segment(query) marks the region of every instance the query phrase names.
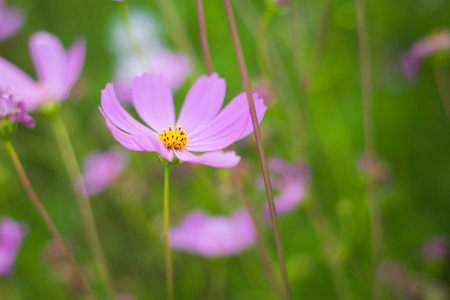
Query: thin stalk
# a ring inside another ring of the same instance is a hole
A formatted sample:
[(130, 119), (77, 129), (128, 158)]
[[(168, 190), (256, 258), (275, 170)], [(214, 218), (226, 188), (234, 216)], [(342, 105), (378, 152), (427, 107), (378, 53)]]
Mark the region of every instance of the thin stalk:
[[(178, 50), (187, 53), (192, 60), (196, 57), (195, 53), (194, 48), (191, 42), (187, 31), (181, 20), (182, 20), (175, 4), (172, 0), (155, 0), (156, 4), (161, 13), (165, 23), (168, 29), (168, 32), (171, 38), (173, 43)], [(195, 62), (194, 64), (194, 70), (195, 68)]]
[(256, 230), (257, 236), (257, 245), (258, 249), (267, 277), (271, 283), (279, 299), (283, 299), (286, 297), (275, 272), (275, 270), (268, 251), (267, 246), (262, 237), (262, 232), (261, 227), (255, 212), (241, 184), (241, 180), (237, 174), (232, 174), (232, 180), (233, 184), (245, 206), (252, 220)]
[(166, 271), (167, 293), (167, 299), (172, 300), (174, 299), (173, 282), (173, 270), (171, 253), (171, 249), (169, 237), (170, 219), (169, 220), (170, 215), (169, 210), (169, 181), (170, 165), (165, 165), (164, 188), (164, 239), (165, 245), (166, 267)]
[(129, 11), (127, 1), (118, 2), (119, 6), (119, 10), (121, 21), (125, 31), (126, 36), (133, 50), (138, 56), (140, 58), (141, 62), (145, 69), (151, 69), (151, 63), (146, 54), (133, 32), (129, 17)]
[(199, 27), (201, 41), (202, 49), (203, 54), (208, 74), (209, 75), (213, 73), (213, 69), (211, 57), (208, 44), (206, 28), (204, 13), (203, 6), (203, 1), (201, 0), (197, 0), (196, 2), (197, 6), (197, 10)]
[[(372, 86), (370, 64), (370, 53), (368, 33), (365, 12), (364, 0), (355, 0), (356, 13), (358, 37), (359, 50), (361, 74), (361, 81), (363, 108), (363, 118), (364, 140), (366, 153), (372, 157), (376, 157), (375, 142), (373, 123), (373, 116), (371, 90)], [(367, 197), (370, 219), (372, 246), (373, 271), (372, 288), (372, 299), (381, 299), (382, 295), (380, 287), (380, 282), (376, 272), (383, 255), (383, 241), (381, 215), (380, 209), (375, 196), (376, 189), (374, 177), (369, 173), (367, 180)]]
[(110, 297), (114, 298), (116, 294), (116, 290), (114, 286), (113, 281), (108, 269), (106, 259), (100, 241), (88, 195), (85, 184), (81, 178), (81, 174), (69, 135), (64, 123), (58, 114), (51, 119), (51, 127), (54, 134), (72, 185), (75, 193), (78, 206), (80, 210), (83, 226), (88, 239), (90, 249), (95, 259), (97, 268)]
[(271, 217), (273, 231), (276, 243), (280, 268), (283, 279), (285, 291), (287, 299), (292, 299), (291, 290), (287, 273), (283, 250), (281, 237), (278, 226), (277, 215), (275, 208), (271, 183), (267, 163), (261, 139), (261, 134), (252, 97), (250, 83), (240, 42), (237, 30), (233, 11), (229, 0), (224, 0), (224, 4), (236, 54), (239, 67), (250, 110), (254, 134), (260, 159), (262, 171)]
[(440, 96), (441, 101), (447, 116), (449, 120), (450, 118), (450, 85), (449, 87), (450, 82), (448, 74), (446, 73), (444, 69), (438, 67), (434, 67), (434, 74), (436, 83)]
[(81, 281), (83, 286), (87, 293), (90, 299), (97, 299), (93, 291), (88, 282), (84, 276), (81, 268), (70, 251), (68, 246), (61, 234), (39, 199), (28, 178), (17, 154), (11, 141), (9, 140), (5, 140), (5, 144), (8, 151), (23, 185), (33, 204), (41, 216), (43, 220), (63, 251), (69, 259), (73, 266), (77, 275)]

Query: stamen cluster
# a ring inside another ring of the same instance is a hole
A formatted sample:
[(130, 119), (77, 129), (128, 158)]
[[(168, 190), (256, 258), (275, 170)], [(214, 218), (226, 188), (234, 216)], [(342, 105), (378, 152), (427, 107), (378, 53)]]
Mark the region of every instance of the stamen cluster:
[(175, 150), (176, 149), (186, 149), (185, 146), (188, 141), (188, 139), (186, 135), (184, 130), (181, 130), (181, 126), (177, 127), (176, 127), (174, 131), (170, 125), (168, 131), (164, 130), (163, 128), (163, 133), (159, 133), (158, 135), (159, 139), (163, 142), (165, 146), (169, 149)]

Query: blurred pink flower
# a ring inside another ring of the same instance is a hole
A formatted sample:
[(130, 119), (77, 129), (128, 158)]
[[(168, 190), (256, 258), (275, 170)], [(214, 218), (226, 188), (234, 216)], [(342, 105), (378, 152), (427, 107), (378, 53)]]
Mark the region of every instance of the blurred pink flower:
[(415, 43), (407, 53), (403, 56), (402, 61), (402, 65), (403, 73), (406, 78), (410, 80), (414, 79), (416, 75), (421, 61), (424, 58), (439, 51), (447, 50), (450, 49), (450, 33), (447, 29), (440, 32), (429, 36)]
[[(273, 157), (268, 160), (268, 165), (271, 172), (271, 179), (273, 188), (278, 190), (279, 194), (274, 198), (277, 214), (282, 214), (295, 208), (301, 201), (305, 195), (309, 186), (310, 176), (310, 171), (308, 166), (304, 163), (289, 163), (282, 159), (277, 157)], [(266, 204), (265, 212), (267, 216), (270, 215), (268, 206)], [(264, 187), (262, 179), (260, 177), (260, 188)]]
[[(239, 163), (240, 157), (233, 151), (224, 152), (219, 151), (250, 134), (253, 130), (247, 101), (245, 93), (236, 96), (224, 109), (220, 111), (225, 95), (225, 81), (216, 74), (209, 76), (201, 76), (189, 91), (182, 107), (176, 123), (172, 92), (165, 78), (158, 74), (146, 74), (133, 80), (133, 104), (138, 114), (152, 129), (141, 124), (122, 108), (117, 99), (112, 84), (108, 84), (102, 92), (100, 110), (105, 118), (107, 124), (116, 140), (126, 148), (136, 151), (156, 152), (171, 163), (174, 155), (181, 161), (203, 164), (215, 167), (228, 168), (233, 167)], [(258, 119), (260, 123), (266, 110), (262, 99), (258, 99), (257, 94), (253, 94)], [(208, 152), (197, 155), (190, 152)]]
[(85, 54), (85, 39), (77, 40), (72, 47), (66, 52), (61, 42), (56, 36), (46, 32), (37, 32), (30, 37), (29, 44), (30, 50), (33, 62), (37, 72), (38, 82), (34, 81), (32, 78), (10, 62), (0, 56), (0, 81), (4, 86), (9, 88), (25, 101), (27, 110), (32, 111), (37, 109), (44, 103), (48, 101), (63, 101), (68, 97), (72, 88), (80, 76), (84, 64)]
[[(149, 67), (152, 71), (152, 72), (161, 74), (166, 80), (173, 91), (179, 88), (185, 81), (191, 73), (192, 71), (189, 58), (185, 55), (177, 54), (167, 51), (156, 54), (149, 54)], [(145, 71), (141, 61), (137, 59), (135, 55), (131, 55), (121, 59), (118, 69), (119, 70), (114, 81), (115, 85), (115, 89), (118, 97), (121, 101), (132, 102), (132, 85), (134, 77), (142, 75)]]
[(26, 235), (27, 230), (25, 226), (17, 222), (10, 218), (5, 217), (0, 219), (0, 276), (8, 275), (11, 271), (23, 239)]
[(430, 240), (426, 242), (422, 249), (422, 253), (424, 258), (428, 261), (442, 261), (449, 257), (450, 257), (450, 244), (449, 239), (443, 236), (436, 236)]
[(223, 216), (211, 216), (201, 211), (193, 211), (183, 220), (179, 226), (170, 228), (170, 241), (172, 248), (208, 257), (229, 256), (236, 255), (253, 245), (256, 239), (256, 230), (247, 210), (238, 210), (229, 217)]
[(98, 194), (109, 187), (118, 177), (126, 167), (128, 163), (128, 158), (125, 152), (120, 149), (114, 148), (105, 152), (93, 152), (86, 157), (84, 164), (84, 172), (82, 176), (89, 196)]
[(33, 128), (35, 125), (35, 120), (26, 113), (25, 105), (24, 102), (19, 99), (7, 91), (0, 89), (0, 121), (2, 121), (7, 120), (12, 123), (17, 122), (23, 123), (26, 127)]
[(0, 42), (8, 39), (15, 35), (23, 26), (24, 18), (22, 11), (14, 8), (7, 8), (5, 5), (4, 0), (0, 0)]

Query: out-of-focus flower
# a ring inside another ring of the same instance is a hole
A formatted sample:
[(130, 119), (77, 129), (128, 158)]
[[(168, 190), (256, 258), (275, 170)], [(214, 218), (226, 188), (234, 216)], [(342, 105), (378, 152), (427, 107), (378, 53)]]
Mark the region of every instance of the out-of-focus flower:
[(290, 0), (274, 0), (274, 2), (280, 5), (285, 5), (289, 4)]
[[(188, 93), (180, 112), (177, 122), (175, 122), (175, 113), (172, 92), (166, 80), (160, 74), (146, 74), (133, 80), (133, 104), (138, 114), (152, 129), (141, 124), (122, 108), (117, 99), (112, 84), (108, 84), (102, 92), (100, 109), (115, 139), (127, 149), (138, 151), (156, 152), (168, 162), (172, 162), (174, 154), (180, 161), (209, 165), (215, 167), (229, 168), (239, 164), (240, 158), (234, 151), (222, 152), (221, 150), (251, 133), (253, 129), (245, 93), (238, 95), (221, 111), (225, 94), (225, 81), (216, 74), (209, 76), (201, 76), (192, 87)], [(266, 110), (262, 99), (258, 99), (258, 94), (253, 94), (258, 119), (260, 123)], [(190, 152), (208, 152), (197, 156)]]
[(422, 249), (422, 253), (425, 260), (432, 262), (443, 261), (447, 259), (450, 255), (450, 242), (446, 237), (442, 236), (437, 236), (426, 242)]
[(265, 100), (266, 105), (270, 106), (271, 103), (273, 103), (273, 92), (271, 88), (269, 83), (265, 81), (259, 81), (252, 85), (254, 92), (258, 93), (261, 98)]
[(17, 127), (17, 123), (22, 123), (29, 128), (33, 128), (35, 125), (35, 120), (26, 113), (25, 105), (24, 102), (19, 99), (7, 91), (0, 89), (0, 139), (9, 139), (12, 134), (13, 134)]
[(15, 35), (22, 27), (24, 21), (24, 17), (23, 12), (19, 10), (14, 8), (7, 8), (5, 5), (4, 0), (0, 0), (0, 42), (8, 39)]
[[(271, 171), (271, 178), (272, 186), (279, 191), (279, 195), (274, 198), (277, 214), (282, 214), (295, 208), (301, 201), (305, 195), (309, 186), (310, 176), (310, 171), (308, 166), (304, 163), (289, 163), (278, 157), (273, 157), (268, 160), (268, 166)], [(261, 177), (259, 180), (259, 186), (264, 189), (264, 184)], [(268, 206), (266, 205), (265, 211), (266, 215), (270, 215)]]
[(246, 210), (238, 210), (230, 216), (211, 216), (201, 211), (196, 211), (192, 212), (183, 220), (179, 226), (170, 228), (170, 241), (172, 248), (208, 257), (230, 256), (238, 254), (253, 245), (256, 239), (256, 230), (250, 216)]
[(32, 111), (42, 106), (44, 103), (54, 101), (63, 101), (68, 97), (72, 88), (80, 76), (84, 64), (85, 54), (85, 39), (77, 40), (72, 47), (66, 52), (61, 42), (56, 36), (46, 32), (37, 32), (31, 36), (29, 43), (31, 55), (37, 72), (38, 82), (34, 81), (32, 78), (10, 62), (0, 56), (0, 81), (4, 86), (8, 86), (15, 94), (21, 97), (25, 101), (27, 110)]
[(141, 11), (137, 12), (132, 10), (130, 13), (130, 26), (136, 40), (143, 49), (143, 56), (136, 54), (131, 47), (125, 31), (121, 22), (117, 22), (113, 25), (111, 34), (112, 40), (112, 45), (111, 49), (116, 58), (116, 63), (114, 81), (117, 94), (120, 101), (131, 102), (132, 96), (132, 84), (134, 77), (140, 76), (145, 72), (159, 73), (167, 80), (172, 90), (178, 89), (186, 80), (192, 72), (191, 62), (188, 56), (180, 53), (175, 53), (169, 50), (164, 44), (159, 35), (159, 29), (156, 21), (151, 14)]
[(414, 79), (417, 73), (420, 63), (422, 59), (437, 52), (450, 49), (450, 31), (444, 30), (440, 32), (429, 36), (415, 43), (409, 51), (403, 56), (402, 61), (402, 65), (403, 73), (406, 78), (410, 80)]
[(87, 192), (89, 196), (95, 195), (100, 193), (111, 185), (125, 169), (128, 163), (128, 158), (125, 152), (120, 149), (114, 148), (105, 152), (93, 152), (86, 157), (84, 164), (84, 172), (81, 179), (84, 181)]
[(0, 219), (0, 276), (8, 275), (11, 271), (23, 240), (27, 233), (26, 227), (10, 218), (3, 217), (5, 218)]
[[(149, 61), (148, 68), (152, 70), (152, 72), (161, 74), (167, 81), (171, 89), (176, 90), (181, 86), (192, 71), (189, 58), (185, 55), (181, 55), (170, 52), (161, 52), (148, 57)], [(114, 81), (116, 90), (118, 97), (121, 101), (130, 102), (132, 101), (132, 84), (134, 77), (142, 75), (146, 70), (141, 61), (136, 55), (130, 55), (123, 58), (119, 61), (116, 76)]]

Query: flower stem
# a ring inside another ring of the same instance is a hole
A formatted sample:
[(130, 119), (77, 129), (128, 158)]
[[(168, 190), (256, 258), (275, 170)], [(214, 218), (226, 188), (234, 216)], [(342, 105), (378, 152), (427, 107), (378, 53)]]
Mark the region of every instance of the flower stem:
[(170, 215), (169, 208), (169, 181), (170, 165), (165, 165), (164, 188), (164, 241), (165, 245), (166, 265), (166, 271), (167, 293), (167, 299), (172, 300), (174, 299), (173, 284), (173, 270), (172, 263), (171, 250), (169, 236), (170, 218), (169, 220)]
[(72, 264), (73, 264), (76, 274), (82, 282), (83, 286), (88, 294), (89, 299), (97, 299), (93, 291), (88, 282), (84, 276), (79, 265), (76, 261), (64, 239), (51, 218), (47, 212), (39, 199), (30, 182), (25, 172), (17, 154), (11, 141), (9, 140), (5, 140), (5, 144), (8, 151), (23, 185), (31, 200), (35, 207), (38, 211), (46, 225), (57, 241), (59, 245), (69, 259)]
[(243, 188), (241, 183), (242, 181), (236, 173), (232, 175), (232, 179), (233, 185), (237, 191), (247, 210), (252, 220), (256, 230), (257, 236), (257, 245), (266, 274), (274, 289), (279, 299), (285, 298), (283, 290), (278, 279), (268, 251), (267, 246), (262, 237), (262, 232), (261, 227), (255, 212)]
[(112, 279), (108, 269), (105, 256), (101, 245), (92, 210), (86, 188), (84, 183), (81, 179), (81, 174), (71, 142), (70, 138), (64, 123), (58, 114), (51, 119), (51, 126), (68, 173), (75, 193), (78, 206), (80, 210), (83, 226), (86, 233), (91, 251), (94, 257), (100, 275), (111, 298), (115, 298), (116, 292)]
[(448, 119), (450, 119), (450, 89), (449, 84), (450, 80), (448, 75), (443, 68), (440, 68), (435, 66), (434, 69), (434, 74), (436, 83), (442, 104), (447, 115)]
[[(366, 18), (365, 13), (364, 0), (355, 0), (358, 38), (361, 74), (362, 99), (363, 103), (364, 140), (366, 153), (372, 157), (376, 157), (374, 130), (373, 127), (373, 116), (371, 90), (372, 89), (370, 63), (370, 52)], [(382, 258), (383, 252), (382, 220), (381, 212), (375, 196), (376, 188), (373, 175), (369, 173), (367, 180), (367, 199), (370, 217), (370, 221), (372, 244), (373, 275), (372, 284), (372, 299), (378, 299), (382, 298), (379, 279), (377, 275), (377, 269)]]
[(198, 20), (199, 24), (199, 28), (201, 41), (202, 49), (208, 75), (210, 75), (213, 73), (213, 69), (211, 57), (209, 50), (208, 42), (207, 37), (205, 21), (203, 6), (203, 1), (201, 0), (197, 0), (196, 2), (197, 6)]
[(275, 208), (271, 183), (266, 159), (261, 139), (261, 134), (252, 97), (250, 83), (241, 46), (231, 5), (229, 0), (224, 0), (224, 4), (236, 54), (239, 67), (250, 110), (254, 134), (260, 159), (262, 171), (271, 217), (273, 231), (276, 243), (280, 268), (284, 284), (285, 291), (287, 299), (292, 299), (291, 290), (287, 273), (283, 250), (281, 236), (279, 230), (276, 211)]
[(151, 64), (139, 42), (135, 36), (130, 22), (129, 15), (129, 11), (127, 1), (118, 2), (119, 6), (119, 10), (121, 21), (125, 31), (128, 40), (133, 50), (138, 56), (140, 58), (141, 62), (145, 69), (151, 69)]

